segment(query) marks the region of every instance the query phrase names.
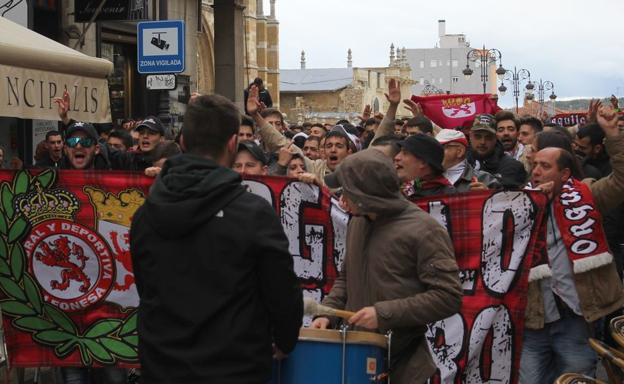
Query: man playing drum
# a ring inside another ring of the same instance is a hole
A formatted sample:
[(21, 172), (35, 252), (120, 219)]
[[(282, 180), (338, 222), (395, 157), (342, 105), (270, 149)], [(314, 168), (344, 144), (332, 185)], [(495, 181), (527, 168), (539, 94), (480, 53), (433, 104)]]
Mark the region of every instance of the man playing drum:
[[(446, 230), (425, 212), (402, 196), (399, 188), (400, 182), (390, 159), (379, 150), (369, 149), (350, 156), (341, 163), (335, 172), (324, 178), (329, 188), (343, 188), (341, 203), (353, 216), (348, 226), (345, 261), (341, 273), (323, 304), (333, 308), (357, 311), (348, 322), (361, 329), (374, 330), (383, 334), (392, 329), (391, 358), (389, 365), (391, 381), (406, 384), (424, 383), (436, 370), (430, 355), (424, 335), (426, 324), (446, 318), (459, 311), (462, 294), (452, 243)], [(312, 327), (324, 329), (330, 325), (330, 318), (320, 317), (313, 320)]]

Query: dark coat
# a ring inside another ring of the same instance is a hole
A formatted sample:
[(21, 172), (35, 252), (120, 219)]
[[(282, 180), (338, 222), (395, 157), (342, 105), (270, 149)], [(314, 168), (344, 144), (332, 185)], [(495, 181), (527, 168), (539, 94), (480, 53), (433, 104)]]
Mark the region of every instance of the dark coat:
[(469, 152), (468, 159), (470, 164), (474, 167), (477, 159), (480, 164), (479, 170), (487, 172), (496, 177), (504, 188), (521, 188), (526, 184), (528, 176), (526, 170), (521, 162), (506, 154), (500, 142), (497, 142), (494, 151), (488, 156), (484, 158), (476, 158), (472, 152)]
[(458, 193), (469, 192), (470, 190), (470, 185), (475, 177), (478, 181), (484, 184), (487, 188), (492, 189), (497, 189), (502, 188), (502, 186), (497, 178), (487, 172), (481, 171), (477, 171), (468, 163), (467, 163), (463, 173), (459, 179), (453, 184)]
[(138, 325), (141, 373), (145, 383), (266, 383), (272, 375), (272, 341), (286, 354), (294, 348), (303, 316), (302, 292), (293, 268), (292, 258), (288, 251), (288, 242), (275, 211), (264, 199), (245, 190), (238, 174), (207, 159), (182, 153), (169, 159), (154, 183), (145, 204), (135, 213), (131, 228), (131, 250), (137, 289), (140, 297)]

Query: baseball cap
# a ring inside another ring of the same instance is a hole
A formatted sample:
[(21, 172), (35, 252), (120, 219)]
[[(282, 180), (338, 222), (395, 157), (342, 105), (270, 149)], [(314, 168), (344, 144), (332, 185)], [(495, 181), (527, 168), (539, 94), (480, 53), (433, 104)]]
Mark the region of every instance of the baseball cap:
[(432, 168), (439, 173), (445, 172), (442, 164), (444, 157), (444, 150), (441, 144), (437, 140), (430, 136), (422, 134), (418, 134), (410, 136), (397, 144), (403, 149), (404, 149), (416, 157), (420, 158), (432, 167)]
[(156, 132), (162, 135), (166, 134), (165, 133), (165, 128), (162, 123), (159, 119), (153, 116), (148, 116), (148, 117), (140, 122), (134, 129), (138, 131), (141, 127), (145, 127), (154, 132)]
[(456, 142), (461, 144), (467, 147), (468, 143), (466, 137), (462, 132), (452, 129), (442, 129), (435, 137), (438, 142), (443, 145), (452, 142)]
[(475, 117), (471, 130), (476, 131), (480, 130), (487, 131), (494, 134), (496, 133), (496, 121), (493, 115), (489, 114), (480, 114)]
[(240, 141), (238, 147), (238, 152), (245, 150), (249, 152), (256, 160), (260, 161), (263, 165), (267, 165), (268, 161), (264, 153), (260, 147), (256, 143), (252, 141)]
[(99, 137), (97, 131), (93, 125), (89, 123), (76, 121), (76, 122), (71, 123), (66, 132), (66, 138), (70, 137), (75, 133), (80, 131), (85, 133), (89, 137), (97, 141)]
[(335, 132), (340, 134), (340, 136), (346, 137), (353, 145), (355, 149), (355, 151), (357, 151), (361, 150), (361, 144), (360, 140), (357, 136), (353, 134), (348, 132), (346, 128), (342, 125), (337, 125), (333, 127), (332, 127), (331, 131), (328, 133), (326, 137), (328, 138), (335, 135), (331, 133)]

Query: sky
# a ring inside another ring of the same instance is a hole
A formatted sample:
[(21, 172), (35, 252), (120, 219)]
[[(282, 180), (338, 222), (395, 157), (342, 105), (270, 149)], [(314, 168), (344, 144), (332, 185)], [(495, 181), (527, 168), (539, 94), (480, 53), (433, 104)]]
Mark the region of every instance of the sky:
[[(390, 44), (408, 48), (430, 48), (438, 42), (438, 19), (445, 19), (447, 34), (464, 33), (472, 47), (498, 48), (502, 53), (503, 66), (507, 68), (527, 68), (531, 73), (533, 79), (552, 80), (559, 100), (592, 97), (624, 96), (624, 0), (527, 0), (521, 1), (499, 0), (381, 0), (276, 0), (276, 15), (280, 25), (280, 69), (300, 68), (300, 51), (306, 50), (306, 68), (334, 68), (346, 66), (347, 49), (353, 50), (353, 67), (388, 66)], [(499, 103), (506, 107), (514, 103), (508, 91)], [(265, 0), (265, 14), (269, 9), (269, 1)]]

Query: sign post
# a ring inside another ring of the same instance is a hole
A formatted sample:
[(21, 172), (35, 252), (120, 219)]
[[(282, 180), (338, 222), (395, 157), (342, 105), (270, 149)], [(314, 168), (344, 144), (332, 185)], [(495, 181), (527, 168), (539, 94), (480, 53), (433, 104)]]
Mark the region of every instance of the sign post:
[(160, 21), (138, 22), (137, 27), (138, 53), (137, 67), (139, 73), (143, 74), (166, 73), (179, 73), (184, 71), (185, 67), (185, 31), (184, 22), (180, 20), (169, 20), (167, 21)]

